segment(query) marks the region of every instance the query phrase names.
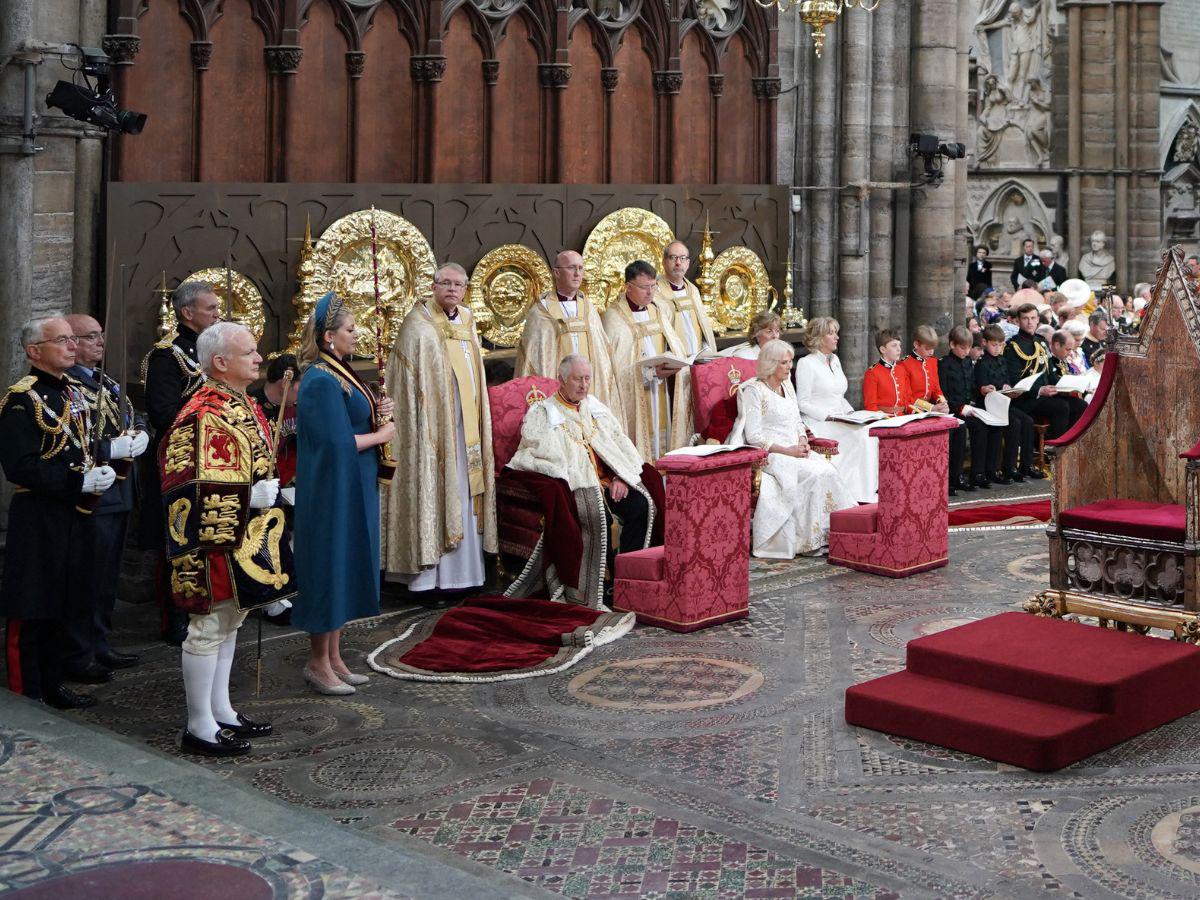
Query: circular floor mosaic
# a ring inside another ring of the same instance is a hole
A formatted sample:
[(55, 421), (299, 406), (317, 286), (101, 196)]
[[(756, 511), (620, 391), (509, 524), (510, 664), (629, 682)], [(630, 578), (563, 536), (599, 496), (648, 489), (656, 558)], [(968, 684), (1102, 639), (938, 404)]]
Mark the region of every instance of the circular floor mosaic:
[(393, 790), (398, 786), (424, 784), (451, 768), (452, 760), (444, 754), (427, 749), (400, 746), (373, 748), (346, 754), (314, 768), (310, 777), (319, 786), (342, 792), (362, 793)]
[(762, 673), (753, 667), (728, 660), (693, 657), (646, 657), (608, 663), (585, 671), (575, 676), (567, 686), (568, 693), (576, 699), (601, 708), (652, 711), (672, 711), (693, 710), (741, 699), (755, 692), (765, 682)]

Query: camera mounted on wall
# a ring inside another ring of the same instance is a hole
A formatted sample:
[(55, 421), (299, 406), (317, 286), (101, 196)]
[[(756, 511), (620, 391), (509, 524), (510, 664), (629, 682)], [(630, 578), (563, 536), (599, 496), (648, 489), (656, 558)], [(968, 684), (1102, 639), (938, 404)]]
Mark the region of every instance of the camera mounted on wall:
[(937, 136), (930, 134), (914, 133), (910, 135), (909, 148), (911, 156), (922, 159), (924, 171), (922, 179), (924, 184), (936, 187), (942, 183), (944, 176), (942, 159), (956, 160), (964, 158), (966, 153), (965, 143), (957, 142), (941, 142)]
[(76, 73), (72, 81), (59, 81), (46, 99), (47, 107), (59, 109), (69, 117), (109, 131), (135, 135), (142, 131), (147, 119), (145, 114), (119, 108), (111, 85), (111, 66), (109, 58), (99, 49), (73, 46), (78, 52), (78, 65), (74, 66), (70, 64), (72, 58), (64, 56), (63, 65)]

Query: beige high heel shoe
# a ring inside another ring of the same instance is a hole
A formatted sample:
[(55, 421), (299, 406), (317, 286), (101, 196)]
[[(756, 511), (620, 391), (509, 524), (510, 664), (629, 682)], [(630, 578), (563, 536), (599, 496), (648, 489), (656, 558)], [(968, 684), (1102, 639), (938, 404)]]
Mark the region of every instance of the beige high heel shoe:
[(368, 684), (370, 680), (369, 676), (348, 672), (344, 673), (335, 671), (334, 674), (343, 682), (348, 685), (355, 686), (360, 686)]
[(304, 680), (319, 694), (333, 696), (344, 696), (356, 693), (355, 688), (349, 684), (339, 681), (332, 684), (327, 684), (319, 680), (311, 670), (305, 667), (303, 671)]

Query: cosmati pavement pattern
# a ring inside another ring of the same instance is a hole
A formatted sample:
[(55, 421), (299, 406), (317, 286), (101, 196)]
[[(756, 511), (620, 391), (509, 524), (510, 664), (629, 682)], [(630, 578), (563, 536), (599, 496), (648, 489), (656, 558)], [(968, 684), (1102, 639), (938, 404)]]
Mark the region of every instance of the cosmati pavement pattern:
[[(852, 573), (813, 559), (751, 566), (752, 617), (685, 636), (643, 627), (558, 676), (478, 685), (407, 683), (377, 675), (349, 701), (316, 696), (301, 681), (307, 637), (267, 626), (259, 697), (255, 695), (255, 624), (244, 627), (233, 684), (242, 712), (275, 722), (276, 736), (256, 742), (254, 755), (227, 762), (181, 762), (171, 749), (184, 711), (177, 651), (145, 643), (145, 663), (97, 690), (99, 707), (63, 718), (42, 710), (42, 720), (90, 729), (88, 744), (33, 742), (5, 732), (9, 756), (0, 772), (6, 803), (47, 806), (61, 791), (97, 783), (118, 798), (201, 817), (217, 813), (227, 826), (175, 842), (171, 852), (253, 867), (289, 854), (289, 841), (345, 872), (321, 885), (327, 897), (366, 891), (353, 877), (411, 896), (720, 897), (1064, 896), (1194, 897), (1200, 888), (1200, 715), (1187, 717), (1053, 775), (1039, 775), (926, 744), (847, 727), (841, 714), (845, 686), (902, 668), (905, 643), (912, 638), (1016, 607), (1046, 581), (1046, 537), (1036, 528), (952, 533), (949, 567), (900, 581)], [(123, 779), (90, 769), (73, 757), (115, 732), (128, 752), (176, 769), (170, 790), (150, 784), (136, 797)], [(353, 666), (364, 670), (366, 653), (429, 611), (405, 606), (348, 627), (344, 641)], [(91, 842), (113, 851), (162, 845), (134, 828)], [(311, 879), (314, 862), (278, 863), (277, 891), (302, 891), (286, 878)], [(122, 608), (126, 644), (148, 628), (149, 610)], [(56, 776), (38, 781), (21, 759), (46, 755)], [(271, 824), (301, 816), (297, 841)], [(397, 871), (369, 870), (382, 849)], [(990, 495), (1029, 496), (1041, 485)]]

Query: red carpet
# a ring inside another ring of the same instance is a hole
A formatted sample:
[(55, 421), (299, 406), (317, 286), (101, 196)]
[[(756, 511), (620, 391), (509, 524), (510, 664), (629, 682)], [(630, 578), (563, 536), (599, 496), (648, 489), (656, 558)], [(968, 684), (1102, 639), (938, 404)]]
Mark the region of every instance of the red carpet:
[(1200, 647), (1017, 612), (1010, 612), (914, 640), (907, 645), (907, 670), (850, 687), (846, 692), (845, 717), (850, 724), (933, 743), (1037, 771), (1056, 770), (1200, 708), (1200, 696), (1192, 688), (1200, 674)]
[(632, 629), (636, 617), (631, 613), (604, 612), (576, 605), (533, 599), (512, 599), (499, 596), (471, 597), (460, 605), (418, 621), (398, 637), (388, 641), (371, 653), (367, 660), (374, 669), (397, 678), (434, 681), (479, 682), (518, 679), (559, 672), (575, 664), (597, 646), (614, 641)]
[(950, 508), (948, 523), (950, 527), (964, 526), (988, 523), (997, 525), (1006, 524), (1030, 524), (1038, 521), (1045, 522), (1049, 520), (1051, 508), (1049, 499), (1017, 503), (988, 503), (962, 508)]

